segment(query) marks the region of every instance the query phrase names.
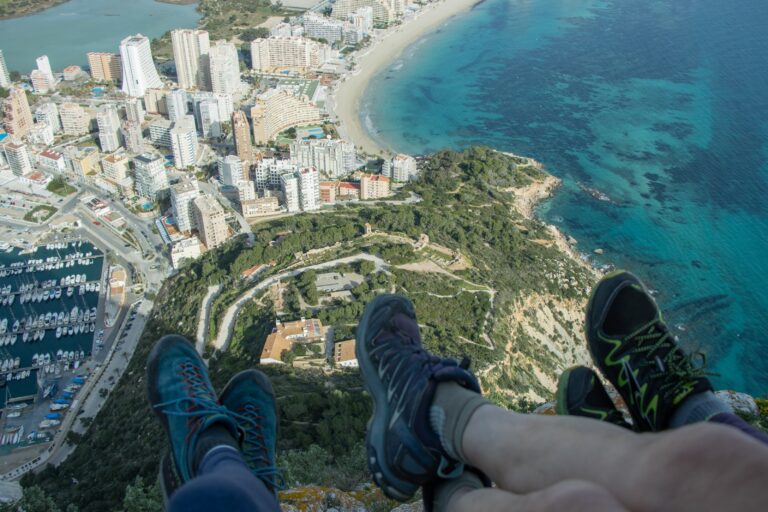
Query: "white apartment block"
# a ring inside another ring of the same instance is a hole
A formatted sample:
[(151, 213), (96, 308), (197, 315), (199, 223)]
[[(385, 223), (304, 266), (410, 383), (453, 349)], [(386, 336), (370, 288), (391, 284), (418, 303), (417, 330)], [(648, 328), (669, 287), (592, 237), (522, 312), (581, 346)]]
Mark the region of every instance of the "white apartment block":
[(189, 29), (178, 29), (171, 32), (174, 60), (176, 66), (178, 86), (183, 89), (195, 89), (210, 90), (210, 65), (209, 60), (210, 44), (208, 32), (203, 30)]
[(285, 90), (272, 90), (259, 97), (251, 111), (253, 126), (254, 139), (257, 144), (265, 144), (274, 139), (277, 134), (291, 127), (320, 122), (323, 118), (319, 108), (312, 103), (308, 98), (296, 96)]
[(197, 179), (191, 179), (189, 180), (184, 180), (176, 184), (171, 187), (171, 201), (174, 217), (180, 232), (188, 232), (197, 227), (192, 207), (193, 201), (200, 195)]
[(329, 52), (328, 46), (303, 37), (272, 37), (264, 39), (255, 39), (251, 44), (252, 69), (261, 72), (266, 72), (278, 70), (293, 70), (301, 72), (320, 67), (326, 62)]
[(55, 89), (54, 83), (51, 79), (47, 74), (40, 70), (33, 70), (30, 74), (30, 78), (32, 83), (33, 89), (36, 94), (45, 94)]
[(190, 94), (196, 123), (200, 134), (204, 137), (209, 138), (218, 137), (223, 134), (223, 125), (230, 122), (230, 119), (234, 110), (233, 99), (232, 94), (216, 94), (209, 92), (196, 92)]
[(255, 189), (255, 185), (253, 181), (247, 180), (239, 180), (235, 185), (238, 191), (238, 199), (241, 204), (245, 201), (249, 201), (254, 200), (258, 197)]
[(418, 173), (416, 160), (412, 157), (405, 154), (398, 154), (393, 158), (391, 168), (391, 177), (393, 181), (400, 182), (406, 182), (417, 177)]
[(213, 93), (220, 94), (237, 94), (242, 88), (240, 77), (240, 70), (237, 49), (233, 43), (222, 41), (218, 41), (211, 46), (209, 55), (210, 63), (211, 89)]
[(276, 25), (270, 30), (270, 35), (273, 36), (283, 37), (302, 36), (304, 32), (303, 27), (284, 22), (281, 22)]
[(42, 55), (36, 59), (37, 69), (47, 77), (49, 82), (52, 89), (55, 88), (55, 78), (53, 74), (49, 59), (46, 55)]
[(63, 103), (59, 110), (63, 131), (65, 135), (71, 135), (76, 136), (88, 134), (90, 130), (91, 117), (85, 109), (79, 105), (74, 103)]
[(35, 122), (48, 124), (53, 130), (54, 134), (60, 132), (62, 129), (61, 120), (59, 114), (59, 110), (56, 104), (52, 102), (46, 102), (37, 107), (34, 114)]
[(2, 50), (0, 50), (0, 87), (6, 88), (10, 88), (11, 82), (9, 73)]
[(122, 147), (122, 135), (120, 129), (120, 121), (116, 107), (110, 104), (107, 104), (100, 107), (97, 113), (96, 117), (99, 139), (102, 152), (113, 152)]
[(309, 167), (299, 169), (297, 176), (299, 182), (300, 204), (301, 211), (312, 211), (320, 208), (320, 202), (319, 173), (316, 168)]
[(140, 123), (128, 120), (122, 123), (121, 130), (126, 147), (129, 152), (138, 154), (144, 152), (144, 145), (143, 132)]
[(134, 158), (136, 192), (141, 196), (156, 201), (169, 187), (168, 177), (165, 170), (164, 160), (162, 156), (145, 153)]
[(24, 176), (32, 172), (32, 165), (30, 155), (27, 146), (19, 141), (5, 142), (0, 148), (1, 148), (5, 154), (5, 158), (14, 175), (19, 176)]
[(254, 181), (257, 190), (262, 191), (266, 189), (277, 189), (281, 188), (281, 177), (286, 173), (293, 173), (298, 170), (298, 166), (290, 160), (283, 160), (272, 158), (263, 158), (261, 161), (257, 162), (253, 169), (254, 171)]
[(218, 166), (219, 176), (222, 184), (229, 186), (236, 186), (238, 182), (245, 180), (247, 177), (244, 172), (243, 162), (235, 155), (229, 155), (218, 160)]
[(66, 162), (63, 154), (59, 152), (50, 149), (46, 149), (39, 154), (37, 160), (37, 164), (39, 168), (52, 173), (56, 173), (60, 174), (66, 172)]
[(153, 145), (163, 147), (171, 147), (171, 137), (170, 132), (173, 125), (171, 121), (162, 118), (158, 118), (151, 122), (149, 126), (149, 130), (150, 140)]
[(174, 159), (174, 164), (177, 169), (183, 169), (195, 165), (198, 155), (198, 143), (196, 127), (192, 116), (186, 116), (176, 121), (170, 131), (171, 147)]
[(123, 153), (115, 153), (107, 156), (101, 159), (102, 170), (104, 177), (111, 181), (116, 183), (121, 182), (127, 178), (129, 174), (129, 157)]
[(281, 210), (277, 196), (266, 196), (268, 197), (256, 198), (249, 200), (241, 201), (241, 211), (244, 218), (251, 218), (269, 215), (273, 215)]
[(51, 146), (54, 142), (54, 134), (53, 130), (49, 124), (45, 122), (40, 123), (35, 123), (32, 127), (27, 136), (28, 140), (31, 144), (38, 144), (47, 146)]
[(182, 266), (185, 260), (198, 258), (202, 253), (201, 243), (199, 238), (196, 236), (191, 236), (193, 237), (183, 239), (173, 244), (170, 255), (173, 268), (178, 269)]
[(335, 179), (347, 176), (357, 168), (357, 157), (354, 145), (350, 143), (338, 140), (322, 139), (311, 139), (309, 140), (296, 140), (290, 144), (290, 156), (292, 161), (303, 167), (313, 167), (329, 178)]
[(304, 35), (308, 38), (322, 39), (332, 44), (343, 39), (345, 26), (343, 21), (323, 16), (312, 12), (304, 14), (302, 23), (304, 28)]
[(360, 8), (369, 7), (372, 9), (373, 22), (388, 24), (394, 22), (397, 18), (397, 13), (391, 4), (388, 0), (338, 0), (333, 6), (332, 17), (344, 20), (348, 19), (350, 15), (354, 15)]
[(140, 98), (128, 98), (125, 103), (126, 118), (129, 121), (140, 124), (144, 122), (145, 112)]
[(193, 210), (197, 227), (201, 240), (209, 250), (217, 247), (223, 244), (227, 239), (229, 235), (229, 229), (225, 219), (225, 211), (215, 198), (209, 195), (201, 195), (193, 200)]
[(181, 89), (174, 89), (166, 94), (165, 98), (168, 117), (170, 121), (175, 122), (182, 118), (188, 114), (187, 99), (187, 92)]
[(287, 213), (293, 213), (301, 211), (301, 207), (299, 187), (299, 181), (296, 173), (292, 172), (283, 174), (280, 178), (281, 184), (281, 191), (283, 195), (284, 203)]
[(120, 48), (122, 67), (122, 91), (127, 95), (133, 97), (143, 97), (148, 88), (160, 88), (163, 84), (158, 74), (153, 61), (149, 39), (140, 34), (125, 38), (121, 41)]

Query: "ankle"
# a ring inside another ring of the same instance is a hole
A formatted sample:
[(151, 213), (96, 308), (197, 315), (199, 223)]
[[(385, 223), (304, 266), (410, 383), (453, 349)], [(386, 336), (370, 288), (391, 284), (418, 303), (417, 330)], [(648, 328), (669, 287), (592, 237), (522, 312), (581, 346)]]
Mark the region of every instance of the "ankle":
[(223, 423), (214, 423), (206, 428), (199, 436), (195, 445), (192, 463), (193, 475), (197, 474), (207, 454), (213, 450), (220, 447), (227, 447), (233, 449), (239, 453), (239, 446), (237, 441), (232, 435), (229, 429)]
[(725, 413), (733, 413), (732, 408), (710, 391), (703, 391), (705, 392), (696, 393), (685, 398), (675, 409), (670, 419), (668, 428), (675, 428), (694, 423), (706, 421), (718, 414)]
[(430, 425), (439, 438), (443, 448), (450, 457), (461, 462), (468, 462), (463, 450), (463, 436), (472, 416), (482, 406), (490, 403), (478, 393), (467, 389), (454, 382), (445, 382), (438, 385), (430, 409)]

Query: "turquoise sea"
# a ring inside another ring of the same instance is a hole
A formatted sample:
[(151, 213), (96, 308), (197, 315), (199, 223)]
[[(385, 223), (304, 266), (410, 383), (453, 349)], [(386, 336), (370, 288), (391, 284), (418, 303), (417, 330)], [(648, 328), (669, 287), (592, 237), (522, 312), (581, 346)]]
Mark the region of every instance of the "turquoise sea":
[(0, 21), (0, 47), (3, 51), (8, 68), (26, 74), (36, 67), (36, 57), (47, 54), (54, 70), (60, 70), (69, 65), (87, 65), (87, 52), (94, 51), (118, 52), (120, 41), (128, 35), (141, 33), (151, 38), (155, 38), (174, 28), (194, 28), (201, 15), (196, 10), (197, 5), (174, 5), (151, 0), (70, 0), (65, 3), (30, 16)]
[[(480, 144), (535, 157), (565, 181), (558, 195), (539, 210), (542, 217), (578, 239), (581, 252), (606, 251), (596, 262), (631, 269), (655, 289), (670, 324), (686, 345), (705, 351), (716, 385), (759, 394), (768, 394), (768, 85), (768, 4), (761, 0), (486, 0), (413, 46), (375, 80), (367, 91), (361, 117), (376, 138), (394, 149), (415, 154)], [(603, 191), (612, 201), (600, 201), (584, 190), (585, 186)]]

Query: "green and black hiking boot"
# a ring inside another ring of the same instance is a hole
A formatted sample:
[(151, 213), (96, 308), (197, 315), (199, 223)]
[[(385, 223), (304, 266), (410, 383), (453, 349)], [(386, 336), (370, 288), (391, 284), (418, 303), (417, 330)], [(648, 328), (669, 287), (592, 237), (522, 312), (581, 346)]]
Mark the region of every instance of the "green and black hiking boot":
[(586, 329), (589, 351), (596, 365), (622, 396), (631, 414), (635, 428), (640, 431), (658, 431), (665, 430), (676, 407), (685, 399), (694, 394), (712, 390), (711, 384), (705, 376), (702, 368), (696, 367), (679, 346), (666, 325), (656, 303), (638, 278), (624, 270), (606, 275), (594, 289), (587, 306)]
[(628, 429), (632, 428), (614, 404), (594, 370), (581, 366), (577, 366), (568, 369), (561, 374), (558, 384), (556, 410), (558, 415), (580, 416), (610, 423)]

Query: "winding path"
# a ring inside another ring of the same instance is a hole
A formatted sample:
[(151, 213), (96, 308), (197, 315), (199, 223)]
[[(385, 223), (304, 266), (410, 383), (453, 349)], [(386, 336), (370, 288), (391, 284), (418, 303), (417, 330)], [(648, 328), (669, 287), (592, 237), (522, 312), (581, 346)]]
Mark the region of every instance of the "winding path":
[(208, 291), (202, 302), (200, 315), (199, 316), (196, 340), (196, 349), (202, 357), (205, 345), (205, 336), (210, 317), (211, 308), (213, 300), (219, 294), (222, 289), (222, 285), (220, 284), (208, 286)]

